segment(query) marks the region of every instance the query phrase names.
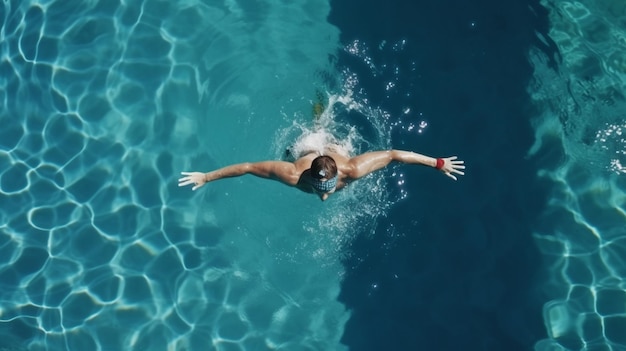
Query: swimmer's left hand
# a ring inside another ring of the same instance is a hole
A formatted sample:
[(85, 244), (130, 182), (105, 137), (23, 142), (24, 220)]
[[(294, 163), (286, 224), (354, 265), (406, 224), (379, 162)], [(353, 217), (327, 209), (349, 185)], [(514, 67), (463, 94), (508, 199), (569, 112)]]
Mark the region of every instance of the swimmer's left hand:
[(178, 182), (179, 182), (178, 186), (180, 187), (188, 185), (193, 184), (192, 190), (194, 191), (203, 186), (207, 181), (205, 173), (199, 172), (182, 172), (180, 173), (186, 177), (179, 178)]
[(464, 165), (464, 161), (460, 160), (457, 160), (458, 156), (453, 156), (451, 157), (443, 158), (444, 164), (440, 170), (446, 175), (454, 180), (458, 180), (455, 174), (464, 175), (464, 171), (465, 167)]

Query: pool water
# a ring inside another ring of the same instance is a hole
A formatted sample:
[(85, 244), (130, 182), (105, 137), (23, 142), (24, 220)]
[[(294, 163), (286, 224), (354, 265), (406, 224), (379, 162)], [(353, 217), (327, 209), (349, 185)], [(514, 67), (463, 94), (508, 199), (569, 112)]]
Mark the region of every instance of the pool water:
[[(0, 6), (0, 257), (0, 350), (378, 350), (382, 349), (493, 350), (626, 350), (625, 230), (626, 226), (626, 126), (624, 97), (626, 9), (620, 2), (516, 1), (504, 5), (494, 0), (428, 3), (342, 1), (116, 1), (6, 0)], [(194, 192), (176, 185), (181, 171), (207, 171), (233, 163), (285, 158), (285, 150), (321, 125), (354, 153), (395, 147), (438, 156), (457, 154), (468, 163), (467, 175), (455, 182), (427, 168), (396, 165), (360, 180), (326, 201), (270, 181), (247, 176), (211, 183)], [(325, 108), (320, 121), (314, 118), (320, 98)]]

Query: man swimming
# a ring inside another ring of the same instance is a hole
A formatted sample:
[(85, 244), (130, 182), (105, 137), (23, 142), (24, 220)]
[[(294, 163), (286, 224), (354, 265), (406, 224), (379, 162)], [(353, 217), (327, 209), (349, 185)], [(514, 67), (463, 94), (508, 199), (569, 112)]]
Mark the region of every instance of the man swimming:
[(464, 161), (458, 160), (456, 156), (441, 158), (435, 158), (408, 151), (394, 150), (368, 152), (351, 158), (341, 153), (331, 145), (325, 149), (323, 154), (312, 152), (306, 154), (293, 162), (279, 161), (267, 161), (235, 164), (206, 173), (198, 172), (180, 172), (185, 176), (179, 179), (179, 186), (185, 186), (193, 184), (192, 190), (196, 190), (208, 182), (230, 177), (235, 177), (250, 174), (263, 178), (276, 180), (309, 193), (316, 193), (323, 202), (334, 192), (343, 188), (350, 182), (358, 179), (385, 167), (393, 161), (404, 163), (430, 166), (439, 170), (454, 180), (458, 180), (456, 175), (464, 175)]

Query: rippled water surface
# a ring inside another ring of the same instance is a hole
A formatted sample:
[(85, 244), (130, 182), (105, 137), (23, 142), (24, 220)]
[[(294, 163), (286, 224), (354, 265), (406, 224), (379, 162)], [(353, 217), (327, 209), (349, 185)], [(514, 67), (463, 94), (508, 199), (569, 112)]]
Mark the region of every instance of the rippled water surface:
[[(2, 1), (0, 13), (0, 350), (528, 350), (626, 350), (626, 173), (626, 102), (624, 84), (626, 73), (626, 6), (619, 1), (447, 1), (443, 2), (369, 1), (86, 1)], [(318, 123), (354, 153), (394, 147), (439, 156), (458, 154), (468, 164), (468, 173), (456, 183), (427, 168), (395, 166), (362, 179), (325, 202), (276, 183), (248, 176), (222, 180), (194, 192), (176, 185), (180, 171), (206, 171), (237, 162), (284, 158), (286, 150)], [(326, 107), (320, 121), (312, 120), (317, 102)]]

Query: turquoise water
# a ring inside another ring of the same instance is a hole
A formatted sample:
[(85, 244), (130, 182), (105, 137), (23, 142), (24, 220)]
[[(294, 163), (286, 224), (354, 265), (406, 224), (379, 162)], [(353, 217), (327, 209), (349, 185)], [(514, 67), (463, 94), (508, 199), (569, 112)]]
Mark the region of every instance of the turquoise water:
[[(371, 47), (357, 37), (341, 43), (339, 29), (327, 21), (331, 7), (327, 1), (51, 1), (4, 1), (0, 6), (0, 189), (0, 350), (345, 350), (344, 329), (353, 314), (338, 298), (350, 268), (343, 264), (355, 237), (367, 237), (384, 218), (392, 224), (384, 229), (388, 248), (400, 237), (414, 235), (434, 251), (416, 258), (412, 247), (395, 265), (444, 266), (445, 250), (437, 251), (437, 237), (422, 227), (428, 214), (387, 218), (390, 208), (446, 207), (438, 202), (415, 205), (428, 196), (428, 186), (409, 192), (404, 172), (395, 168), (363, 179), (323, 204), (317, 198), (274, 183), (250, 177), (223, 180), (195, 192), (176, 186), (180, 171), (206, 171), (237, 162), (282, 158), (285, 150), (312, 127), (312, 107), (319, 91), (330, 102), (322, 121), (327, 128), (352, 145), (354, 153), (408, 144), (417, 136), (444, 130), (434, 111), (425, 115), (406, 106), (399, 107), (403, 116), (419, 115), (412, 123), (389, 125), (390, 113), (372, 105), (363, 93), (359, 74), (335, 64), (338, 51), (347, 52), (380, 76), (394, 65), (382, 66), (375, 55), (383, 50), (399, 57), (415, 39), (388, 38)], [(626, 9), (621, 2), (544, 1), (550, 19), (550, 37), (542, 41), (556, 44), (560, 57), (552, 60), (539, 50), (527, 53), (535, 77), (527, 89), (534, 102), (532, 123), (536, 138), (527, 156), (539, 162), (535, 177), (549, 186), (549, 200), (536, 222), (528, 223), (545, 269), (543, 321), (547, 338), (535, 341), (535, 350), (623, 350), (626, 344), (626, 241), (626, 129), (624, 87), (626, 72)], [(418, 301), (432, 307), (426, 321), (454, 325), (459, 300), (469, 300), (478, 316), (506, 287), (483, 293), (483, 286), (508, 284), (479, 274), (490, 265), (503, 265), (497, 253), (489, 253), (476, 262), (479, 281), (468, 291), (438, 291), (424, 275), (412, 280), (385, 271), (393, 282), (421, 285), (436, 291), (437, 301)], [(488, 246), (489, 237), (478, 219), (455, 223), (464, 243), (463, 252)], [(486, 183), (469, 174), (451, 189), (468, 195), (467, 187), (487, 196), (492, 192), (474, 188)], [(468, 144), (459, 149), (469, 159), (482, 153)], [(384, 284), (372, 282), (365, 294), (375, 297)], [(427, 67), (419, 60), (412, 68), (417, 81)], [(401, 80), (386, 82), (389, 96), (400, 88)], [(510, 331), (519, 322), (500, 320)], [(469, 201), (468, 207), (481, 207), (485, 201)], [(393, 142), (392, 133), (411, 136)], [(427, 274), (452, 274), (451, 270), (441, 269)], [(415, 301), (392, 301), (410, 307)], [(491, 328), (491, 320), (478, 328)]]
[[(0, 348), (38, 350), (189, 350), (279, 349), (300, 350), (342, 349), (338, 342), (349, 314), (336, 299), (343, 270), (340, 261), (343, 243), (356, 233), (362, 214), (349, 213), (347, 205), (371, 197), (380, 201), (383, 195), (346, 192), (333, 204), (322, 208), (317, 199), (256, 179), (231, 179), (194, 193), (176, 186), (180, 170), (208, 170), (234, 162), (279, 158), (296, 130), (310, 125), (316, 89), (335, 83), (326, 79), (337, 75), (328, 61), (339, 45), (337, 29), (325, 22), (330, 7), (325, 1), (250, 4), (227, 1), (222, 3), (149, 1), (60, 1), (3, 2), (0, 9), (2, 24), (0, 99), (5, 103), (0, 116), (0, 186), (2, 197), (0, 248)], [(349, 86), (336, 91), (348, 99)], [(332, 222), (319, 220), (333, 213)], [(378, 216), (376, 207), (366, 215)], [(382, 135), (378, 147), (386, 142)]]
[(535, 119), (536, 143), (528, 153), (543, 159), (538, 175), (551, 184), (549, 206), (536, 225), (535, 238), (549, 268), (551, 280), (546, 292), (549, 298), (544, 307), (544, 319), (549, 338), (538, 343), (537, 350), (624, 350), (626, 346), (626, 287), (624, 283), (626, 252), (626, 121), (624, 113), (626, 109), (626, 47), (625, 4), (619, 1), (597, 2), (543, 1), (550, 12), (551, 26), (549, 34), (559, 48), (563, 60), (558, 71), (547, 69), (546, 58), (541, 55), (531, 55), (536, 68), (535, 72), (536, 80), (529, 89), (540, 111)]

